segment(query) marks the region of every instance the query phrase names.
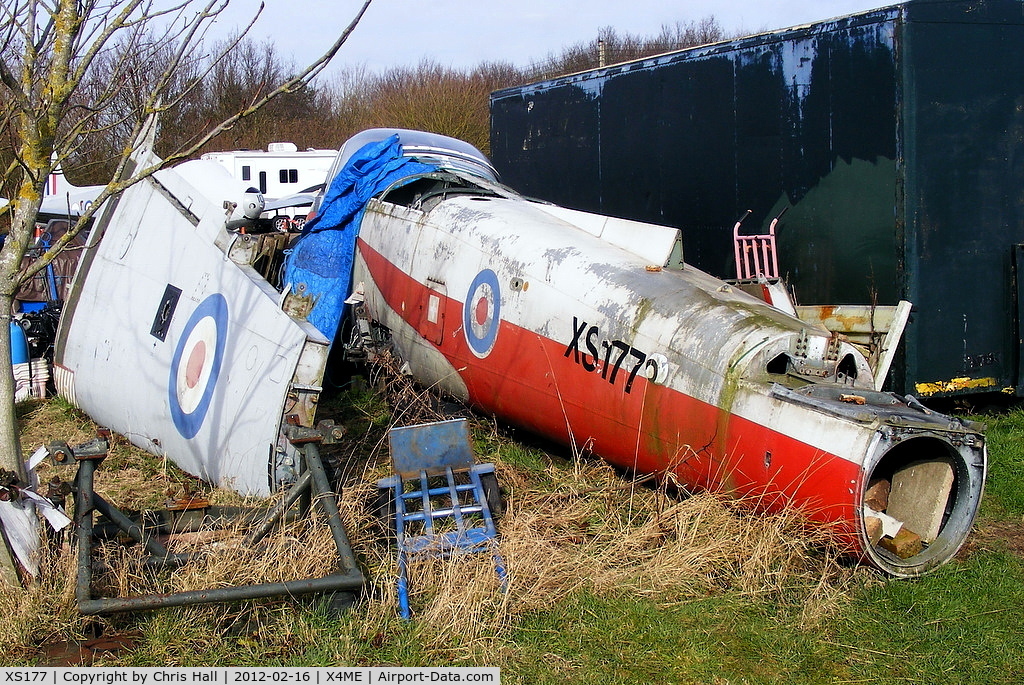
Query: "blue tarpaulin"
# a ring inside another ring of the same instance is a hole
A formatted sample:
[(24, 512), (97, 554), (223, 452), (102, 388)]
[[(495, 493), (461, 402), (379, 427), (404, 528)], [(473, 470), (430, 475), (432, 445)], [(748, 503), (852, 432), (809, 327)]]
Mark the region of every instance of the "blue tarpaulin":
[(344, 312), (344, 302), (350, 291), (356, 239), (365, 206), (369, 199), (401, 179), (435, 171), (437, 167), (403, 157), (398, 136), (394, 135), (386, 140), (370, 143), (359, 149), (333, 179), (326, 193), (318, 215), (305, 226), (303, 233), (295, 242), (285, 267), (285, 283), (289, 285), (291, 293), (312, 298), (313, 308), (307, 319), (329, 339), (333, 340)]

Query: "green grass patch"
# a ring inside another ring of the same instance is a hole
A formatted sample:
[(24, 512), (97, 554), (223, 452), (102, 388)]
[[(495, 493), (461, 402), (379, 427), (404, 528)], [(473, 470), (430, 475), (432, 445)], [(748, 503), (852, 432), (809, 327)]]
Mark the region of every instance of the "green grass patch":
[(985, 497), (982, 504), (982, 512), (987, 515), (1024, 517), (1024, 407), (1019, 407), (1002, 414), (994, 414), (975, 418), (986, 423), (989, 459), (989, 470), (986, 485)]
[(771, 683), (828, 682), (831, 671), (816, 654), (815, 635), (799, 628), (790, 607), (780, 605), (777, 599), (745, 597), (732, 592), (716, 596), (667, 605), (636, 598), (603, 599), (585, 594), (571, 598), (556, 610), (531, 617), (517, 633), (520, 652), (516, 664), (510, 664), (511, 682), (534, 683), (613, 683), (662, 682), (666, 683), (759, 682)]
[[(70, 593), (73, 556), (54, 558), (50, 579), (27, 594), (0, 593), (0, 611), (14, 618), (0, 629), (0, 660), (11, 665), (48, 664), (47, 647), (101, 633), (132, 635), (132, 648), (99, 656), (97, 664), (137, 666), (374, 666), (500, 666), (505, 683), (793, 683), (1024, 683), (1024, 629), (1018, 608), (1024, 606), (1024, 525), (1024, 410), (987, 417), (990, 464), (986, 501), (965, 555), (915, 581), (886, 579), (871, 570), (833, 562), (824, 540), (811, 540), (795, 519), (755, 516), (702, 496), (682, 502), (654, 488), (635, 486), (603, 464), (560, 455), (540, 444), (510, 439), (509, 432), (482, 418), (473, 421), (473, 444), (479, 459), (495, 462), (512, 506), (502, 524), (504, 557), (512, 579), (503, 595), (486, 556), (417, 566), (412, 582), (413, 621), (397, 618), (394, 553), (376, 540), (362, 503), (373, 488), (377, 465), (362, 474), (366, 482), (348, 487), (342, 500), (351, 535), (372, 582), (363, 598), (348, 612), (337, 614), (326, 598), (271, 600), (155, 611), (97, 619), (77, 616)], [(392, 407), (373, 391), (354, 386), (326, 406), (350, 428), (341, 454), (350, 456), (362, 440), (376, 448), (394, 420)], [(94, 428), (69, 406), (36, 405), (23, 413), (30, 450), (43, 432), (62, 425), (69, 442), (89, 438)], [(165, 463), (117, 442), (116, 469), (167, 490)]]
[(984, 552), (952, 563), (934, 573), (915, 580), (891, 580), (873, 585), (856, 594), (844, 616), (833, 627), (830, 642), (847, 653), (842, 658), (852, 676), (886, 682), (939, 683), (1024, 683), (1024, 629), (1020, 609), (1024, 604), (1024, 563), (1019, 556), (998, 552)]

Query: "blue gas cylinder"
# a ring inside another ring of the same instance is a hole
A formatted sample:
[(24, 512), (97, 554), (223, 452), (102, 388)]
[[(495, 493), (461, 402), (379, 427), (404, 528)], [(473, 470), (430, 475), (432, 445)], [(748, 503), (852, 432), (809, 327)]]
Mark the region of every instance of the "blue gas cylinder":
[(29, 352), (28, 345), (24, 330), (18, 322), (12, 321), (10, 325), (11, 353), (11, 364), (25, 363), (29, 361)]

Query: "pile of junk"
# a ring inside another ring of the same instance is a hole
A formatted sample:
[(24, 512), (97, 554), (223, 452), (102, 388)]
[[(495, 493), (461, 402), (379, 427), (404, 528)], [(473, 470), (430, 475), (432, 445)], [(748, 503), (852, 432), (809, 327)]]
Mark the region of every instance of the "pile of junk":
[[(80, 235), (49, 264), (23, 285), (16, 295), (15, 308), (10, 320), (11, 356), (15, 381), (15, 402), (47, 397), (50, 383), (53, 346), (63, 304), (71, 283), (86, 236)], [(26, 265), (38, 258), (57, 239), (66, 232), (69, 224), (68, 219), (53, 219), (44, 224), (38, 224), (35, 240), (24, 259)]]

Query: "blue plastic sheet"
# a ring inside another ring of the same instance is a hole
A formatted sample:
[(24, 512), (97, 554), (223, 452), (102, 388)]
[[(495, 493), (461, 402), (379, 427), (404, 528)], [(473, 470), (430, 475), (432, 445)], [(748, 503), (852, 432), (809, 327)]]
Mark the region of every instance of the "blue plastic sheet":
[(374, 196), (402, 179), (436, 171), (437, 167), (403, 157), (398, 136), (394, 135), (383, 141), (367, 144), (354, 154), (331, 182), (317, 216), (308, 223), (294, 245), (285, 266), (285, 283), (290, 284), (290, 292), (307, 297), (312, 296), (314, 305), (307, 319), (329, 339), (333, 340), (344, 313), (344, 302), (350, 291), (356, 239), (366, 203)]

